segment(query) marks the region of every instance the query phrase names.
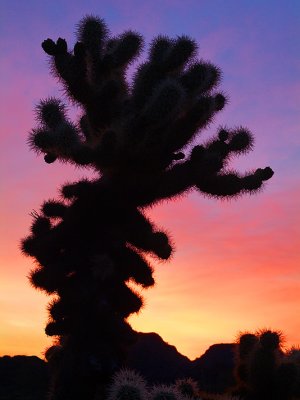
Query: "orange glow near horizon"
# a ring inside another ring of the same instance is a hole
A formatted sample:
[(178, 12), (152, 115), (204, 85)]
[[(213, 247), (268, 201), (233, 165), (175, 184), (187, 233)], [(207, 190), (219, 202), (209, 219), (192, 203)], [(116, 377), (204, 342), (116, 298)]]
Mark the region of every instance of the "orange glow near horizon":
[[(145, 306), (139, 314), (131, 316), (129, 320), (135, 330), (146, 332), (157, 332), (168, 343), (176, 346), (178, 351), (192, 359), (199, 357), (211, 344), (223, 342), (233, 342), (240, 331), (255, 331), (265, 327), (283, 331), (287, 339), (285, 345), (289, 347), (300, 343), (299, 321), (295, 320), (295, 308), (300, 310), (299, 285), (293, 281), (292, 276), (298, 274), (299, 259), (290, 259), (285, 255), (300, 243), (297, 239), (281, 244), (282, 230), (280, 234), (273, 231), (271, 219), (276, 227), (276, 214), (281, 214), (280, 197), (275, 201), (270, 199), (267, 193), (251, 198), (240, 199), (236, 202), (219, 202), (197, 199), (195, 193), (183, 199), (154, 208), (151, 212), (151, 218), (169, 231), (175, 243), (176, 251), (171, 261), (164, 263), (154, 263), (156, 283), (154, 287), (142, 292), (145, 299)], [(32, 261), (19, 254), (13, 259), (8, 258), (4, 261), (14, 270), (14, 281), (9, 273), (0, 284), (1, 300), (1, 320), (6, 322), (0, 326), (0, 355), (33, 354), (42, 357), (43, 350), (52, 343), (44, 334), (44, 326), (47, 319), (46, 305), (49, 300), (44, 294), (33, 290), (25, 278), (32, 266)], [(290, 210), (298, 200), (299, 195), (290, 197)], [(241, 223), (230, 224), (234, 213)], [(286, 277), (282, 273), (283, 268), (290, 272)], [(266, 211), (265, 202), (269, 202), (270, 206)], [(193, 221), (200, 221), (196, 225)]]

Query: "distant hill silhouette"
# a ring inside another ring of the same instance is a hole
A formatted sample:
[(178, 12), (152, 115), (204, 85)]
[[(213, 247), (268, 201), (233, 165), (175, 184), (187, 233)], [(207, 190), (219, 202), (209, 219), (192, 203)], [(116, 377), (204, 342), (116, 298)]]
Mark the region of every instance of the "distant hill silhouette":
[(176, 347), (168, 344), (156, 333), (139, 333), (139, 339), (132, 347), (127, 362), (128, 367), (137, 370), (140, 374), (146, 378), (149, 383), (156, 383), (160, 382), (169, 383), (173, 382), (175, 379), (184, 377), (190, 374), (191, 361), (177, 351)]
[(201, 389), (209, 393), (221, 393), (225, 391), (225, 389), (235, 384), (233, 373), (235, 352), (236, 344), (225, 344), (215, 344), (209, 347), (209, 348), (202, 356), (191, 362), (192, 366), (191, 377), (197, 381)]
[(172, 383), (177, 379), (185, 377), (191, 377), (197, 381), (202, 390), (209, 392), (223, 392), (224, 389), (232, 385), (234, 381), (233, 377), (234, 355), (235, 344), (217, 344), (210, 346), (208, 350), (201, 356), (192, 361), (178, 352), (175, 346), (169, 345), (156, 333), (139, 333), (139, 338), (136, 344), (132, 348), (127, 363), (128, 366), (138, 371), (151, 383)]
[(5, 356), (0, 358), (0, 400), (44, 400), (46, 395), (48, 383), (48, 371), (47, 364), (42, 360), (34, 356), (15, 356), (13, 357)]
[[(139, 338), (136, 344), (132, 348), (126, 365), (131, 368), (137, 371), (150, 383), (173, 383), (176, 379), (186, 377), (191, 377), (197, 381), (201, 389), (210, 392), (222, 392), (233, 383), (234, 344), (216, 344), (212, 346), (200, 357), (192, 361), (177, 351), (176, 347), (168, 344), (157, 333), (139, 333)], [(45, 398), (48, 386), (48, 372), (47, 363), (35, 356), (17, 356), (13, 357), (5, 356), (0, 358), (0, 400), (44, 400)]]

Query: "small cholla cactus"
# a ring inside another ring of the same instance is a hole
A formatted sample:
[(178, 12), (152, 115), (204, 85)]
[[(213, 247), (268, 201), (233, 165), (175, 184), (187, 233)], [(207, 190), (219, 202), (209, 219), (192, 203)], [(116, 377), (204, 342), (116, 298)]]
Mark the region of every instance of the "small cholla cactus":
[(287, 351), (287, 362), (292, 363), (295, 365), (297, 373), (297, 376), (294, 391), (294, 395), (297, 399), (299, 397), (300, 399), (300, 347), (293, 347)]
[(184, 379), (180, 379), (175, 382), (175, 387), (183, 396), (191, 398), (199, 398), (199, 390), (197, 382), (195, 381), (191, 378), (186, 378)]
[(293, 346), (289, 349), (288, 349), (286, 354), (288, 359), (300, 364), (300, 346)]
[(148, 400), (148, 393), (145, 381), (139, 374), (131, 370), (123, 369), (116, 373), (113, 378), (113, 382), (109, 390), (107, 400)]
[(149, 394), (149, 400), (184, 400), (184, 396), (178, 391), (176, 387), (172, 386), (162, 385), (157, 385), (152, 388)]
[(276, 384), (276, 372), (280, 364), (282, 355), (281, 348), (282, 337), (281, 333), (269, 330), (263, 330), (257, 333), (258, 341), (254, 347), (251, 356), (249, 367), (249, 376), (248, 381), (251, 388), (255, 395), (258, 397), (268, 396), (274, 388)]
[(263, 400), (267, 399), (278, 400), (290, 400), (297, 395), (297, 383), (299, 379), (298, 371), (296, 363), (292, 361), (292, 357), (289, 353), (285, 354), (282, 349), (283, 336), (281, 332), (268, 330), (261, 330), (254, 335), (249, 333), (241, 335), (238, 343), (235, 372), (238, 384), (233, 393), (240, 395), (242, 399), (257, 400)]
[(238, 392), (240, 393), (247, 392), (248, 388), (249, 372), (249, 367), (250, 363), (249, 360), (252, 354), (254, 348), (258, 341), (258, 337), (254, 334), (248, 333), (241, 333), (238, 339), (238, 345), (235, 357), (235, 368), (234, 372), (236, 380), (238, 383)]
[(87, 16), (80, 21), (77, 31), (77, 42), (72, 50), (62, 37), (55, 41), (48, 39), (42, 43), (42, 47), (49, 57), (53, 72), (62, 84), (69, 100), (79, 106), (82, 112), (79, 120), (74, 122), (69, 119), (66, 105), (59, 99), (50, 97), (40, 102), (36, 109), (37, 126), (30, 132), (28, 141), (31, 148), (43, 156), (46, 163), (60, 162), (93, 169), (96, 178), (66, 184), (61, 188), (61, 200), (47, 200), (33, 216), (30, 233), (21, 243), (22, 252), (35, 259), (36, 265), (29, 277), (33, 286), (55, 296), (49, 307), (49, 319), (45, 331), (47, 335), (58, 338), (61, 348), (57, 369), (53, 379), (51, 400), (93, 400), (99, 382), (108, 382), (115, 371), (123, 364), (127, 349), (137, 337), (127, 320), (131, 314), (139, 312), (143, 305), (142, 296), (127, 283), (131, 280), (144, 289), (154, 285), (153, 269), (146, 257), (149, 253), (162, 260), (168, 260), (173, 252), (173, 244), (166, 232), (158, 229), (146, 215), (146, 209), (164, 200), (175, 198), (194, 189), (203, 194), (217, 198), (230, 198), (241, 194), (257, 192), (274, 173), (269, 166), (242, 174), (229, 169), (229, 163), (232, 157), (252, 151), (254, 138), (247, 128), (239, 127), (234, 129), (220, 128), (215, 137), (200, 144), (198, 139), (201, 132), (223, 108), (227, 101), (223, 93), (217, 90), (221, 76), (219, 68), (208, 62), (197, 60), (197, 43), (186, 35), (173, 38), (158, 36), (151, 42), (147, 57), (138, 67), (130, 84), (127, 79), (127, 69), (143, 50), (143, 37), (134, 31), (128, 31), (116, 37), (111, 35), (105, 22), (98, 17)]

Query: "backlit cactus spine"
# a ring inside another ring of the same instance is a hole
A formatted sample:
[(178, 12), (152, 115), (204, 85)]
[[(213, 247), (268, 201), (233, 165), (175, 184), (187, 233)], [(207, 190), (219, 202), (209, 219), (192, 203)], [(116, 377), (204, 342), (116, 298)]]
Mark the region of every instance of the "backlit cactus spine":
[(55, 360), (56, 372), (53, 376), (52, 399), (75, 400), (92, 399), (100, 381), (106, 382), (122, 362), (127, 348), (134, 339), (134, 332), (126, 321), (128, 316), (142, 307), (142, 298), (126, 284), (131, 279), (144, 288), (154, 285), (152, 269), (143, 254), (151, 253), (166, 261), (172, 253), (172, 246), (166, 233), (158, 230), (145, 214), (145, 209), (165, 199), (170, 199), (194, 188), (213, 197), (231, 197), (243, 193), (256, 191), (274, 174), (269, 167), (241, 175), (227, 168), (230, 157), (252, 150), (253, 137), (245, 127), (232, 130), (220, 129), (216, 137), (205, 144), (194, 146), (190, 152), (184, 153), (183, 148), (194, 140), (226, 103), (225, 95), (214, 91), (220, 80), (220, 70), (211, 63), (196, 61), (197, 45), (190, 37), (182, 36), (173, 39), (160, 35), (151, 42), (147, 60), (138, 67), (131, 85), (126, 80), (126, 68), (142, 52), (143, 38), (136, 32), (128, 31), (117, 37), (111, 37), (104, 20), (89, 15), (80, 21), (77, 33), (77, 42), (71, 51), (64, 39), (43, 41), (42, 46), (50, 58), (53, 72), (62, 83), (66, 93), (72, 101), (81, 107), (82, 115), (77, 123), (70, 121), (64, 104), (59, 99), (49, 98), (41, 101), (36, 111), (38, 126), (30, 132), (28, 141), (31, 148), (43, 155), (47, 164), (58, 160), (92, 168), (98, 173), (98, 178), (64, 185), (61, 190), (62, 201), (48, 200), (42, 206), (40, 212), (34, 214), (30, 235), (22, 241), (22, 252), (33, 257), (38, 265), (30, 274), (32, 285), (56, 296), (49, 306), (50, 320), (46, 327), (47, 335), (58, 337), (58, 344), (48, 359)]

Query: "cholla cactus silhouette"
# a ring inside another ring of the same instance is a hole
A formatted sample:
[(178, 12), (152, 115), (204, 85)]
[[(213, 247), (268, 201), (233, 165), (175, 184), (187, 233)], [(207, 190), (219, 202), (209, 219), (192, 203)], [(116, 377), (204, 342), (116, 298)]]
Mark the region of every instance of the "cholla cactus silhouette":
[(198, 399), (199, 400), (242, 400), (241, 397), (232, 396), (228, 394), (205, 394), (205, 397)]
[(185, 397), (177, 390), (175, 386), (161, 385), (157, 385), (152, 387), (151, 392), (150, 390), (149, 400), (185, 400)]
[(178, 379), (175, 383), (175, 389), (185, 397), (187, 397), (191, 399), (195, 398), (199, 398), (199, 388), (197, 382), (191, 378), (187, 378), (183, 379)]
[(297, 398), (300, 398), (300, 347), (293, 347), (287, 351), (287, 362), (290, 363), (294, 364), (295, 367), (297, 372), (297, 376), (293, 392), (294, 392), (294, 396)]
[(255, 334), (247, 333), (241, 333), (238, 339), (238, 343), (235, 360), (235, 368), (234, 372), (238, 387), (238, 394), (246, 394), (249, 390), (249, 378), (250, 370), (249, 372), (250, 364), (250, 360), (254, 348), (257, 344), (259, 340)]
[(288, 355), (283, 352), (282, 347), (282, 336), (281, 332), (268, 330), (260, 330), (256, 335), (250, 333), (241, 335), (239, 340), (237, 354), (236, 375), (238, 382), (238, 386), (233, 392), (240, 395), (242, 399), (251, 400), (289, 400), (293, 399), (296, 394), (298, 375), (297, 366)]
[(148, 400), (148, 392), (146, 384), (144, 380), (139, 374), (134, 371), (126, 369), (121, 369), (115, 374), (113, 378), (113, 382), (110, 388), (108, 395), (107, 400)]
[(64, 185), (61, 190), (62, 199), (45, 201), (39, 213), (34, 214), (30, 235), (22, 241), (22, 251), (36, 260), (38, 267), (31, 272), (30, 279), (34, 287), (42, 289), (56, 298), (49, 305), (50, 319), (46, 327), (46, 334), (59, 338), (59, 347), (54, 351), (57, 368), (52, 390), (54, 399), (92, 399), (99, 376), (104, 382), (119, 366), (127, 347), (133, 342), (135, 334), (126, 320), (129, 315), (140, 310), (143, 303), (142, 297), (126, 284), (131, 279), (146, 289), (154, 284), (151, 266), (144, 254), (151, 253), (165, 261), (172, 255), (172, 244), (166, 233), (157, 229), (145, 215), (145, 208), (195, 189), (212, 197), (225, 198), (257, 191), (273, 174), (270, 167), (243, 174), (228, 170), (228, 163), (232, 156), (242, 154), (252, 149), (253, 137), (246, 128), (230, 129), (220, 128), (215, 138), (202, 145), (197, 143), (189, 152), (184, 150), (212, 120), (215, 114), (225, 106), (226, 98), (222, 93), (215, 91), (221, 76), (219, 69), (209, 62), (196, 61), (197, 44), (187, 36), (180, 36), (175, 39), (159, 35), (151, 43), (147, 59), (137, 69), (130, 85), (126, 79), (126, 69), (140, 53), (143, 47), (143, 38), (135, 31), (127, 31), (117, 37), (112, 37), (104, 21), (98, 17), (87, 16), (78, 23), (77, 42), (71, 51), (64, 39), (43, 41), (42, 47), (49, 56), (53, 72), (62, 84), (69, 99), (81, 107), (82, 115), (78, 122), (71, 122), (67, 115), (67, 108), (60, 99), (50, 98), (41, 101), (36, 110), (38, 125), (29, 135), (29, 145), (35, 152), (44, 154), (45, 162), (52, 163), (56, 160), (93, 168), (99, 175), (93, 180), (84, 180)]

